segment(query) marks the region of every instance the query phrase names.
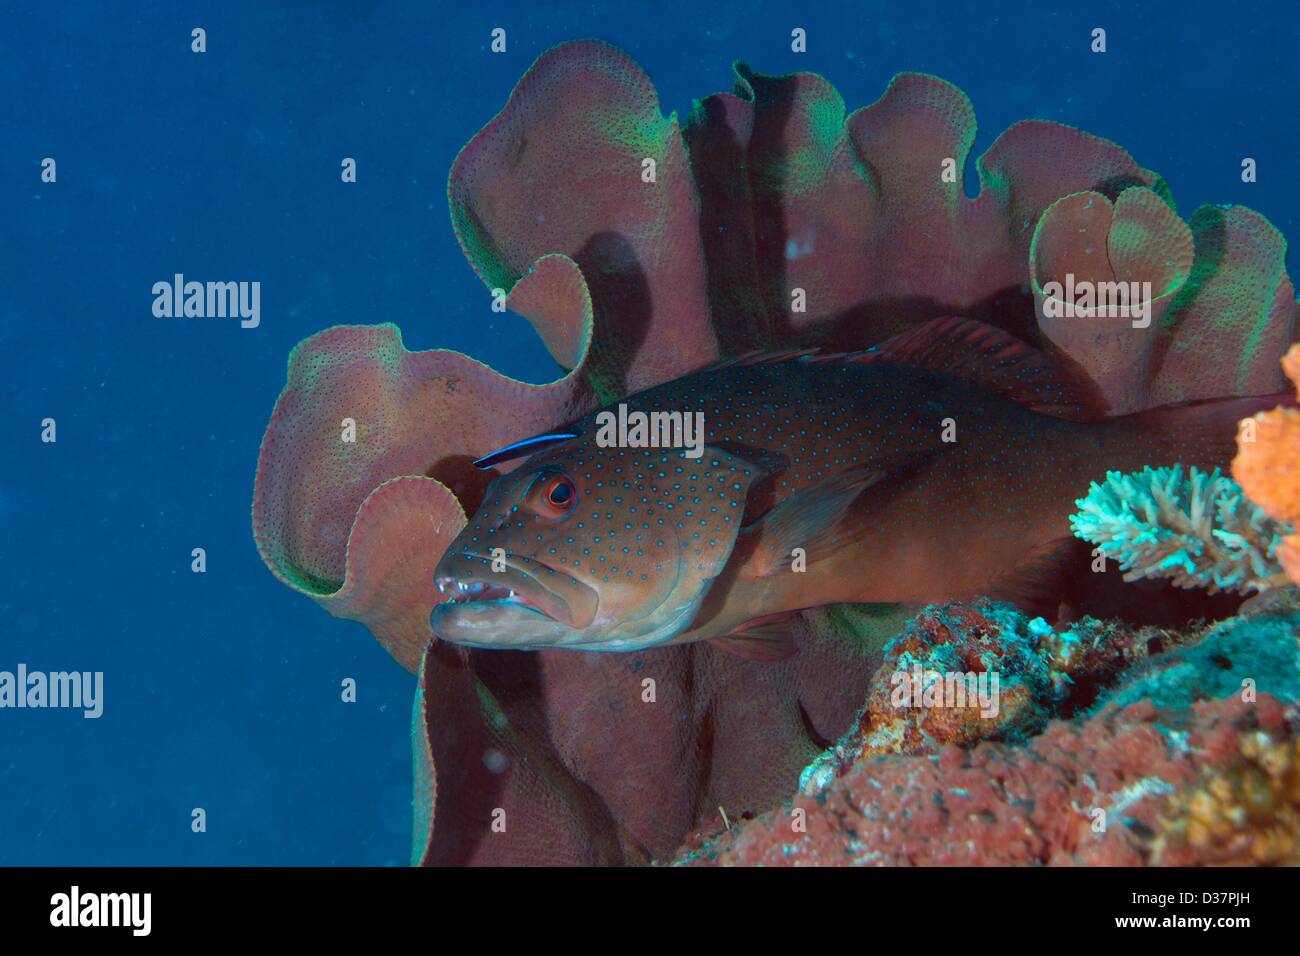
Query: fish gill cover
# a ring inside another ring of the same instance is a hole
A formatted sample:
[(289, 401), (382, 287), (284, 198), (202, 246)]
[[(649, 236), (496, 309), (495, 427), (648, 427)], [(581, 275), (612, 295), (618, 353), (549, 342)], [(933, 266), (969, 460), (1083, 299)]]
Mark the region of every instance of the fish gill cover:
[[(850, 113), (834, 87), (812, 72), (770, 77), (737, 62), (734, 91), (703, 98), (683, 121), (662, 114), (654, 85), (629, 56), (602, 41), (573, 41), (542, 54), (518, 83), (503, 110), (460, 151), (446, 188), (453, 226), (469, 263), (495, 297), (528, 320), (566, 375), (548, 385), (526, 385), (454, 351), (407, 352), (396, 325), (334, 326), (298, 344), (262, 443), (252, 507), (256, 547), (273, 574), (335, 615), (362, 621), (400, 664), (420, 677), (413, 715), (417, 774), (415, 862), (635, 862), (672, 857), (687, 834), (726, 807), (735, 815), (774, 812), (807, 765), (850, 726), (884, 644), (901, 622), (824, 607), (789, 621), (800, 653), (778, 662), (745, 662), (705, 644), (670, 645), (626, 654), (492, 653), (435, 640), (428, 621), (440, 595), (433, 570), (482, 500), (490, 477), (472, 463), (503, 445), (571, 423), (610, 403), (741, 353), (785, 349), (864, 350), (941, 317), (965, 317), (1041, 348), (1094, 394), (1096, 415), (1119, 416), (1158, 406), (1279, 392), (1286, 385), (1278, 361), (1295, 337), (1297, 299), (1284, 267), (1285, 240), (1261, 215), (1240, 206), (1202, 208), (1183, 220), (1164, 181), (1113, 143), (1057, 123), (1030, 119), (1010, 127), (975, 162), (980, 192), (969, 199), (960, 182), (976, 132), (974, 109), (962, 91), (934, 75), (899, 73), (877, 102)], [(1076, 282), (1149, 289), (1130, 323), (1070, 322)], [(1101, 736), (1140, 733), (1131, 715)], [(497, 829), (491, 808), (509, 808), (511, 826)], [(356, 441), (338, 440), (344, 420), (355, 426)], [(646, 692), (672, 706), (643, 707)]]

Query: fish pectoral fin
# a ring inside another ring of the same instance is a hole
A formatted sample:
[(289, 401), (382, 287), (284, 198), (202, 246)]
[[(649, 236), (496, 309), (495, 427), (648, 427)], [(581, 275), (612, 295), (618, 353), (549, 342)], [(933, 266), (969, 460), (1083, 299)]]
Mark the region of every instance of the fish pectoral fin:
[(788, 615), (783, 615), (778, 619), (763, 619), (745, 624), (733, 632), (707, 641), (712, 646), (723, 652), (748, 660), (775, 662), (791, 658), (798, 650), (793, 638)]
[(1088, 542), (1074, 536), (1064, 536), (1048, 541), (1031, 551), (1021, 563), (994, 583), (989, 592), (990, 596), (1016, 605), (1023, 610), (1054, 620), (1065, 594), (1069, 573), (1087, 559)]
[(746, 569), (755, 577), (765, 577), (789, 569), (793, 550), (802, 549), (807, 560), (812, 561), (819, 555), (847, 543), (855, 537), (855, 529), (839, 527), (851, 503), (868, 488), (885, 478), (888, 473), (877, 469), (855, 469), (840, 474), (785, 499), (746, 528), (743, 533), (752, 536), (753, 552)]

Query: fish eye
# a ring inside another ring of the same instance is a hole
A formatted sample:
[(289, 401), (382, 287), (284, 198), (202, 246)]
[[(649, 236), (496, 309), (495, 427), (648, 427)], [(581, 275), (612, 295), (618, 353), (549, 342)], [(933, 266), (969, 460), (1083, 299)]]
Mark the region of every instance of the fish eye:
[(542, 473), (534, 483), (527, 497), (533, 507), (542, 517), (557, 521), (567, 516), (572, 509), (577, 497), (577, 490), (571, 479), (563, 473)]
[(547, 494), (547, 499), (550, 503), (559, 507), (566, 507), (571, 501), (574, 490), (571, 483), (566, 479), (561, 479), (554, 482)]

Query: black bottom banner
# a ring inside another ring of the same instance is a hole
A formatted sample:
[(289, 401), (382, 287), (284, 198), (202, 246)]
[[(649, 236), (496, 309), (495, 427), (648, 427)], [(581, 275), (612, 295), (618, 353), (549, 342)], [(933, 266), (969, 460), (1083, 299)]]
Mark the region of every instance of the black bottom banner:
[[(0, 870), (0, 915), (7, 939), (78, 934), (81, 942), (110, 937), (209, 943), (291, 939), (297, 943), (363, 941), (430, 928), (429, 916), (466, 931), (496, 942), (515, 933), (530, 941), (560, 929), (570, 934), (588, 920), (595, 926), (624, 917), (644, 931), (659, 918), (676, 926), (726, 919), (730, 936), (739, 921), (767, 933), (785, 919), (800, 927), (816, 921), (819, 938), (840, 931), (867, 946), (867, 920), (891, 936), (953, 934), (962, 941), (1005, 939), (1007, 931), (1047, 931), (1073, 939), (1198, 934), (1228, 943), (1240, 933), (1287, 931), (1294, 922), (1295, 872), (1290, 870), (948, 869), (701, 872), (665, 869), (586, 870), (210, 869), (35, 869)], [(756, 909), (751, 903), (759, 895), (767, 901)]]

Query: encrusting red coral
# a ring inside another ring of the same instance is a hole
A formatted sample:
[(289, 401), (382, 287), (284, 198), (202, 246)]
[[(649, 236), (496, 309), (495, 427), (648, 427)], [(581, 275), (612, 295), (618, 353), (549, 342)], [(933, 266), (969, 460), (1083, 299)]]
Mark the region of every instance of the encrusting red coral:
[(1168, 865), (1214, 864), (1219, 865), (1300, 865), (1300, 738), (1253, 730), (1239, 733), (1236, 751), (1224, 765), (1205, 768), (1199, 780), (1174, 795), (1161, 819), (1161, 832), (1155, 848), (1156, 861)]
[[(1297, 852), (1296, 715), (1266, 693), (1254, 703), (1231, 697), (1164, 712), (1147, 699), (1124, 708), (1108, 707), (1084, 723), (1053, 721), (1044, 733), (1025, 746), (985, 741), (968, 750), (947, 743), (931, 754), (887, 756), (861, 760), (815, 795), (800, 794), (789, 804), (731, 828), (693, 834), (674, 862), (691, 865), (1123, 865), (1295, 861)], [(1240, 808), (1224, 819), (1215, 816), (1222, 808)], [(1270, 814), (1252, 812), (1266, 803)]]

